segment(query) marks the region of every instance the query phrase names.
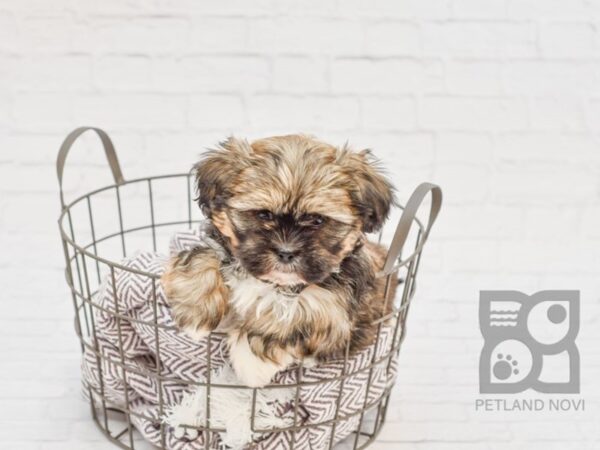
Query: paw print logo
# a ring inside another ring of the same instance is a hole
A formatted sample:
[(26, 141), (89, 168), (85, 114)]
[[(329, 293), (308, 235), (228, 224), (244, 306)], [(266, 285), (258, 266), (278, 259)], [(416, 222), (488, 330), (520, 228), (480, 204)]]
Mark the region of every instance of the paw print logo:
[(530, 388), (539, 392), (558, 393), (579, 393), (579, 355), (575, 342), (579, 327), (579, 291), (542, 291), (530, 296), (517, 291), (481, 291), (479, 316), (481, 332), (484, 338), (484, 345), (480, 358), (480, 393), (518, 393)]
[(512, 358), (510, 354), (505, 356), (500, 353), (497, 356), (497, 360), (493, 367), (493, 372), (495, 377), (501, 380), (509, 379), (513, 375), (519, 375), (518, 365), (518, 361)]

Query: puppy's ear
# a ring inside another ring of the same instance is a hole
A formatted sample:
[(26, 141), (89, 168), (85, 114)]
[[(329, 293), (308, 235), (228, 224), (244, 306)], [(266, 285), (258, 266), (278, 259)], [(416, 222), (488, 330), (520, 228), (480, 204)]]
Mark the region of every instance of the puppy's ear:
[(244, 166), (252, 149), (247, 141), (231, 137), (219, 144), (217, 148), (209, 151), (203, 155), (202, 159), (194, 166), (198, 196), (196, 200), (205, 215), (210, 218), (214, 212), (218, 212), (224, 207), (227, 200), (231, 195), (231, 188), (234, 184), (236, 176)]
[(355, 205), (362, 219), (363, 224), (362, 231), (367, 233), (379, 230), (383, 225), (388, 216), (391, 206), (395, 204), (394, 189), (392, 185), (382, 173), (379, 167), (379, 163), (369, 150), (364, 150), (358, 153), (354, 153), (352, 172), (352, 176), (357, 185), (354, 195)]

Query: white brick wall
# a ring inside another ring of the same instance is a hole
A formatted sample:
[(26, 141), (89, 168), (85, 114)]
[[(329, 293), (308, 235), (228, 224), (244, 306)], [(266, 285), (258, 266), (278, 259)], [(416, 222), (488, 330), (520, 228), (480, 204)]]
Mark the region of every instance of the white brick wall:
[[(372, 147), (392, 174), (403, 201), (419, 181), (432, 180), (445, 188), (445, 206), (423, 260), (417, 299), (411, 310), (409, 335), (402, 352), (401, 370), (387, 425), (374, 448), (385, 450), (597, 449), (599, 444), (600, 294), (600, 2), (596, 0), (322, 0), (144, 1), (0, 0), (0, 282), (0, 448), (12, 449), (111, 449), (91, 423), (87, 406), (79, 398), (78, 347), (72, 327), (71, 305), (62, 273), (63, 262), (56, 224), (59, 206), (53, 158), (67, 131), (82, 124), (106, 128), (114, 138), (126, 178), (186, 170), (203, 148), (231, 133), (252, 137), (294, 131), (311, 132), (339, 144), (348, 139), (358, 147)], [(480, 337), (477, 319), (478, 290), (507, 288), (533, 292), (540, 289), (581, 288), (583, 321), (578, 341), (582, 356), (582, 396), (587, 402), (584, 413), (479, 413), (474, 410)], [(95, 140), (88, 136), (68, 161), (66, 176), (68, 196), (108, 183), (110, 176)]]

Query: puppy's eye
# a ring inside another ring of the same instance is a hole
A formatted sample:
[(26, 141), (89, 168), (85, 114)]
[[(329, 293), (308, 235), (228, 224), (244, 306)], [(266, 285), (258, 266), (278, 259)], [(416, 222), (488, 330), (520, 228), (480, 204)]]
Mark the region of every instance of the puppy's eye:
[(259, 220), (264, 221), (269, 221), (273, 220), (273, 215), (270, 211), (266, 210), (260, 210), (256, 212), (256, 216)]
[(318, 214), (305, 214), (299, 218), (299, 223), (304, 226), (308, 226), (317, 227), (322, 225), (325, 221), (325, 217), (322, 216)]

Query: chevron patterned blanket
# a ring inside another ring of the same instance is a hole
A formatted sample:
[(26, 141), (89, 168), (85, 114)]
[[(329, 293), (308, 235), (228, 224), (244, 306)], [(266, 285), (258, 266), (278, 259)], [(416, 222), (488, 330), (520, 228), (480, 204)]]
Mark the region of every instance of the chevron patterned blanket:
[[(141, 252), (120, 262), (127, 270), (116, 269), (106, 279), (94, 298), (93, 318), (95, 322), (95, 332), (84, 352), (82, 366), (84, 390), (98, 406), (102, 404), (131, 412), (131, 422), (144, 437), (153, 444), (175, 450), (198, 450), (206, 448), (206, 439), (210, 449), (226, 448), (227, 431), (200, 434), (193, 439), (183, 438), (172, 428), (163, 423), (165, 411), (180, 402), (196, 388), (189, 383), (206, 381), (210, 358), (211, 375), (227, 366), (227, 350), (222, 336), (214, 334), (200, 342), (194, 341), (176, 329), (159, 280), (137, 273), (141, 271), (159, 275), (163, 273), (166, 257), (155, 253)], [(321, 449), (328, 447), (331, 436), (337, 443), (357, 429), (363, 407), (376, 402), (394, 382), (396, 371), (395, 358), (388, 364), (387, 357), (374, 366), (368, 387), (370, 364), (382, 358), (391, 349), (393, 331), (388, 327), (383, 327), (378, 345), (366, 349), (351, 356), (346, 364), (342, 361), (332, 361), (300, 370), (294, 368), (278, 373), (273, 382), (282, 385), (296, 384), (301, 376), (302, 387), (289, 398), (266, 401), (260, 414), (282, 419), (284, 423), (302, 425), (295, 431), (279, 431), (254, 433), (252, 442), (244, 447), (258, 450), (287, 449), (293, 440), (295, 450)], [(171, 240), (170, 253), (174, 254), (186, 248), (203, 245), (212, 245), (200, 229), (176, 233)], [(219, 388), (210, 395), (211, 402), (219, 403)], [(344, 373), (350, 375), (341, 382), (338, 378)], [(295, 415), (294, 401), (300, 402)]]

